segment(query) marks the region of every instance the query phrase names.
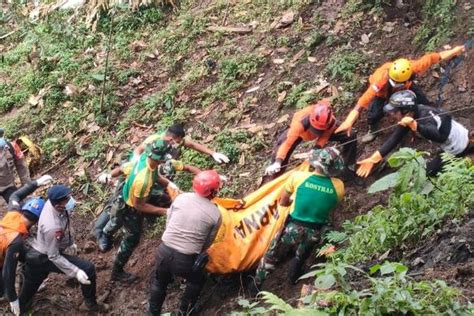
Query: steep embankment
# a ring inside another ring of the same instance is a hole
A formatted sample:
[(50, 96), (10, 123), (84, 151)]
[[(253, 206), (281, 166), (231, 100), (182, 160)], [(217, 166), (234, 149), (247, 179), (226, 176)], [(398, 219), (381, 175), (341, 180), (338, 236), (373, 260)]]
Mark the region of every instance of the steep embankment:
[[(162, 128), (175, 121), (183, 121), (192, 137), (229, 154), (233, 162), (229, 166), (215, 166), (231, 178), (224, 195), (241, 195), (256, 188), (278, 132), (287, 125), (294, 110), (322, 97), (331, 97), (341, 120), (365, 86), (367, 77), (376, 66), (396, 56), (420, 56), (426, 48), (440, 50), (444, 44), (460, 44), (473, 34), (472, 11), (469, 1), (460, 1), (454, 6), (444, 0), (436, 12), (416, 1), (397, 9), (394, 5), (378, 6), (366, 1), (272, 1), (184, 1), (176, 12), (168, 8), (148, 9), (132, 13), (120, 10), (97, 21), (96, 30), (92, 31), (77, 16), (67, 12), (52, 12), (47, 19), (32, 24), (22, 14), (24, 7), (4, 7), (2, 30), (5, 34), (15, 31), (1, 42), (0, 97), (1, 122), (11, 137), (24, 133), (32, 137), (44, 150), (44, 161), (36, 171), (38, 175), (46, 170), (62, 181), (72, 183), (81, 194), (81, 213), (74, 218), (80, 247), (88, 253), (86, 243), (93, 214), (109, 192), (94, 182), (95, 175), (119, 162), (127, 150), (157, 128)], [(130, 270), (141, 277), (141, 282), (131, 287), (107, 283), (114, 252), (103, 255), (94, 252), (84, 255), (96, 264), (99, 278), (98, 292), (106, 294), (116, 313), (139, 313), (143, 311), (160, 225), (153, 225), (154, 237), (144, 239), (131, 262)], [(473, 104), (473, 59), (471, 54), (453, 72), (443, 94), (446, 109), (454, 109)], [(80, 296), (78, 289), (63, 289), (63, 277), (53, 276), (46, 291), (38, 295), (37, 310), (73, 311)], [(241, 292), (238, 280), (211, 281), (203, 300), (204, 310), (210, 313), (221, 313), (237, 306), (234, 299)], [(369, 195), (349, 182), (346, 201), (336, 212), (334, 226), (388, 200), (385, 194)], [(265, 288), (287, 299), (297, 297), (301, 286), (285, 285), (284, 276), (277, 272)], [(437, 99), (442, 68), (436, 67), (419, 81), (431, 100)], [(212, 160), (185, 150), (183, 160), (201, 167), (214, 167)], [(389, 132), (385, 132), (373, 145), (359, 148), (358, 156), (369, 155)], [(462, 123), (472, 127), (472, 111), (455, 113)], [(173, 309), (178, 298), (172, 289), (166, 308)], [(181, 176), (178, 181), (182, 188), (189, 188), (189, 176)], [(366, 131), (364, 115), (357, 126), (360, 135)], [(416, 139), (414, 146), (429, 150), (431, 146)], [(469, 283), (459, 284), (447, 277), (453, 285), (469, 288)], [(104, 77), (106, 59), (110, 65)], [(238, 27), (229, 31), (223, 27)]]

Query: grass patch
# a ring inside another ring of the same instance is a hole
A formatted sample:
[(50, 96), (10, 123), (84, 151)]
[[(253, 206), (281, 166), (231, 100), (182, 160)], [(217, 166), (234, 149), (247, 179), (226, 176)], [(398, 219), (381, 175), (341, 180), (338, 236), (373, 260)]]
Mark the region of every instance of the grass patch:
[(427, 50), (434, 50), (444, 43), (454, 34), (453, 29), (455, 18), (453, 11), (456, 5), (456, 2), (452, 0), (428, 0), (424, 2), (421, 12), (423, 17), (423, 22), (418, 30), (414, 39), (414, 43), (418, 46)]

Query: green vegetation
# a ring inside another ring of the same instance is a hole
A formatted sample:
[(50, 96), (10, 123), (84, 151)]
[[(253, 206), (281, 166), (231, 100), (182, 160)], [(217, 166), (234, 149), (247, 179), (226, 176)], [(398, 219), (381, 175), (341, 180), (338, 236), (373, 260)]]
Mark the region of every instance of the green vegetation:
[(356, 12), (363, 11), (375, 10), (375, 11), (380, 13), (382, 10), (382, 5), (387, 4), (390, 2), (387, 0), (348, 0), (345, 5), (344, 10), (346, 14), (351, 14)]
[(415, 44), (427, 50), (435, 50), (453, 35), (453, 27), (455, 20), (455, 15), (452, 13), (456, 5), (456, 1), (450, 0), (425, 0), (421, 11), (423, 18), (423, 22), (414, 39)]
[(344, 258), (346, 262), (357, 262), (369, 259), (374, 254), (381, 254), (390, 249), (401, 247), (405, 243), (413, 242), (429, 235), (442, 223), (448, 218), (459, 218), (465, 214), (468, 209), (474, 205), (474, 167), (468, 160), (449, 158), (445, 170), (438, 178), (427, 180), (424, 174), (424, 159), (412, 149), (403, 149), (389, 159), (389, 164), (394, 167), (402, 167), (396, 177), (391, 176), (387, 182), (395, 182), (395, 192), (391, 195), (387, 206), (378, 206), (365, 215), (357, 216), (353, 221), (348, 221), (343, 224), (344, 230), (348, 235), (349, 246), (345, 249)]
[(361, 53), (351, 49), (351, 50), (340, 48), (330, 58), (325, 68), (326, 74), (332, 79), (340, 79), (344, 88), (348, 91), (358, 91), (363, 85), (361, 74), (365, 75), (367, 71), (361, 71), (361, 69), (370, 69), (371, 67), (368, 57)]
[[(473, 307), (460, 304), (461, 294), (456, 290), (447, 286), (445, 282), (438, 280), (431, 282), (423, 281), (417, 282), (407, 275), (408, 268), (399, 263), (386, 262), (373, 266), (370, 270), (370, 274), (354, 266), (341, 263), (330, 263), (318, 265), (320, 269), (310, 273), (306, 276), (317, 276), (314, 282), (315, 289), (311, 294), (300, 299), (304, 306), (300, 308), (294, 308), (281, 299), (268, 292), (261, 292), (261, 297), (268, 307), (262, 307), (255, 303), (251, 304), (245, 300), (239, 301), (240, 305), (249, 310), (244, 313), (234, 313), (234, 315), (250, 315), (267, 313), (274, 311), (288, 315), (377, 315), (399, 314), (420, 315), (439, 315), (443, 314), (460, 315), (473, 312)], [(355, 277), (359, 282), (367, 284), (363, 290), (359, 290), (355, 282), (351, 282)]]
[(262, 300), (266, 303), (266, 307), (243, 300), (239, 302), (247, 311), (238, 315), (250, 315), (278, 311), (290, 315), (347, 315), (426, 314), (439, 315), (443, 314), (462, 315), (474, 312), (472, 304), (466, 305), (461, 304), (461, 292), (446, 285), (445, 281), (416, 281), (407, 274), (408, 270), (403, 264), (395, 262), (386, 262), (372, 266), (368, 272), (350, 264), (370, 260), (374, 254), (379, 255), (391, 249), (399, 248), (405, 243), (416, 241), (433, 233), (436, 228), (446, 220), (460, 218), (474, 205), (474, 167), (468, 159), (460, 159), (444, 156), (447, 163), (442, 174), (437, 179), (427, 179), (425, 175), (425, 162), (421, 153), (405, 148), (390, 157), (389, 164), (401, 170), (383, 178), (370, 189), (374, 191), (394, 187), (387, 206), (378, 206), (368, 213), (343, 224), (344, 232), (329, 232), (326, 237), (329, 242), (342, 244), (347, 246), (331, 253), (326, 251), (328, 262), (314, 266), (315, 270), (307, 274), (301, 278), (315, 277), (314, 288), (309, 295), (299, 299), (305, 307), (294, 308), (273, 294), (266, 292), (261, 293)]

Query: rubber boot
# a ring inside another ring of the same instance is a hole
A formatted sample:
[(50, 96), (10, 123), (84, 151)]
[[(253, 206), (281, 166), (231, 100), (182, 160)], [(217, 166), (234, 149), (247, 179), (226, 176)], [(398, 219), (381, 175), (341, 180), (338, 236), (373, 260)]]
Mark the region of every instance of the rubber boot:
[(129, 284), (134, 283), (137, 279), (138, 281), (138, 276), (135, 275), (131, 273), (129, 273), (123, 270), (124, 269), (115, 265), (114, 266), (112, 270), (111, 279), (111, 280)]
[(290, 261), (288, 272), (288, 277), (289, 281), (293, 284), (297, 284), (299, 278), (302, 274), (303, 261), (296, 257)]
[(113, 237), (103, 232), (102, 232), (99, 238), (98, 239), (98, 247), (100, 251), (104, 253), (110, 251), (108, 250), (112, 249), (113, 241)]
[(84, 300), (79, 309), (83, 311), (91, 312), (96, 313), (104, 313), (108, 311), (109, 311), (110, 307), (108, 304), (98, 303), (97, 301), (93, 300)]

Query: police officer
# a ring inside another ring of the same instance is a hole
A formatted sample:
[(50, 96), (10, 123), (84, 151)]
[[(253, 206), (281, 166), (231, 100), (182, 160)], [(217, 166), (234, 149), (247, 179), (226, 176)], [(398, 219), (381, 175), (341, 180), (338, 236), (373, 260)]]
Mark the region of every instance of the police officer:
[(24, 159), (23, 154), (18, 146), (14, 143), (8, 142), (3, 136), (4, 130), (0, 128), (0, 194), (7, 203), (12, 193), (16, 191), (15, 182), (15, 174), (14, 168), (18, 172), (22, 185), (24, 185), (30, 181), (30, 176), (27, 164)]
[(38, 288), (50, 272), (62, 273), (71, 278), (76, 278), (81, 284), (81, 288), (84, 299), (81, 309), (96, 312), (103, 312), (109, 309), (107, 305), (96, 302), (96, 273), (94, 265), (90, 262), (76, 256), (77, 251), (77, 247), (74, 242), (70, 221), (70, 213), (74, 208), (76, 203), (74, 199), (71, 195), (71, 189), (64, 185), (55, 185), (49, 189), (47, 194), (48, 200), (45, 205), (41, 214), (38, 224), (38, 231), (35, 239), (32, 244), (32, 249), (27, 253), (23, 287), (20, 294), (20, 307), (22, 312), (26, 312), (31, 301)]
[(179, 309), (179, 315), (189, 315), (193, 309), (206, 280), (205, 266), (207, 255), (206, 251), (213, 241), (220, 226), (222, 220), (220, 212), (212, 200), (217, 194), (221, 186), (221, 180), (218, 173), (213, 170), (206, 170), (195, 176), (193, 180), (193, 192), (180, 194), (175, 200), (168, 211), (166, 229), (162, 237), (162, 242), (158, 248), (155, 272), (153, 276), (149, 304), (149, 312), (153, 315), (160, 315), (166, 295), (168, 285), (172, 282), (174, 276), (186, 278), (186, 286)]

